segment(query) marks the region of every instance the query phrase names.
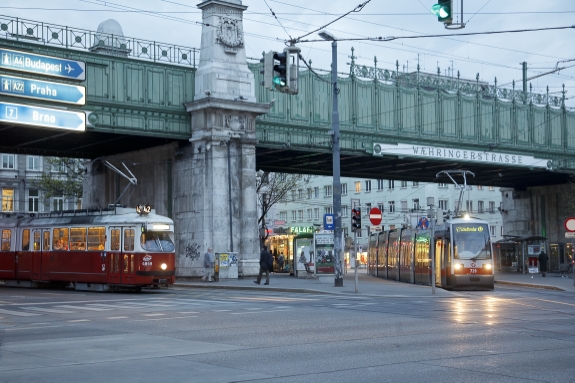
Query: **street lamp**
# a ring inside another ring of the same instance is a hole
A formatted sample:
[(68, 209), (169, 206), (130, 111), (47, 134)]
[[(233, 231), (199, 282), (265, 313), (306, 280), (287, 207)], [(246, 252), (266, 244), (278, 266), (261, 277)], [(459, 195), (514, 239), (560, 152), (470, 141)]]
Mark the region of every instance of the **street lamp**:
[(337, 40), (333, 34), (324, 30), (317, 33), (321, 38), (332, 43), (332, 65), (331, 63), (332, 72), (333, 102), (332, 113), (332, 127), (333, 143), (332, 147), (333, 163), (333, 198), (334, 220), (334, 249), (335, 261), (334, 270), (335, 278), (334, 282), (336, 287), (343, 287), (343, 278), (341, 261), (342, 249), (342, 243), (341, 197), (340, 166), (340, 144), (339, 123), (338, 100), (337, 75)]

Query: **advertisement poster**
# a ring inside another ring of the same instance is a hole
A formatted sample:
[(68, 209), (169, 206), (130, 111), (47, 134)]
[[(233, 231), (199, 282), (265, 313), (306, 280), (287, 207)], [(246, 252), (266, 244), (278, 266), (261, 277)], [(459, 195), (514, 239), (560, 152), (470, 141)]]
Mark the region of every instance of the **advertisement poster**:
[(334, 274), (335, 272), (334, 242), (333, 239), (334, 237), (332, 233), (327, 234), (314, 234), (314, 251), (313, 253), (315, 257), (314, 261), (315, 265), (316, 274)]
[(313, 262), (313, 255), (312, 238), (299, 238), (295, 240), (295, 252), (296, 258), (295, 256), (296, 266), (298, 271), (305, 271), (304, 263)]

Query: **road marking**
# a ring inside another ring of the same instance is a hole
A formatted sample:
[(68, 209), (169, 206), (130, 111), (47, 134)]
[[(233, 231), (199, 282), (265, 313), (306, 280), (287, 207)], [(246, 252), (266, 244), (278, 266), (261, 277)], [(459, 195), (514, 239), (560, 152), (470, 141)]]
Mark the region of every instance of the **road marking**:
[(126, 319), (129, 317), (124, 316), (121, 316), (117, 317), (109, 317), (106, 319)]
[(88, 322), (92, 320), (87, 319), (79, 319), (77, 320), (69, 320), (66, 322)]
[(154, 314), (143, 314), (143, 316), (163, 316), (167, 314), (160, 313), (156, 313)]
[(65, 314), (69, 314), (74, 313), (73, 311), (61, 310), (44, 308), (30, 307), (22, 307), (22, 309), (29, 310), (37, 311), (46, 313)]
[(197, 314), (200, 312), (178, 312), (178, 314)]
[(111, 308), (101, 308), (93, 307), (79, 306), (63, 305), (59, 305), (61, 306), (56, 306), (54, 307), (60, 308), (64, 308), (80, 310), (97, 311), (108, 311), (113, 309)]
[(34, 316), (41, 315), (41, 314), (25, 312), (20, 311), (16, 311), (0, 309), (0, 314), (12, 315), (25, 317), (30, 316)]
[(37, 329), (52, 328), (56, 328), (63, 327), (65, 326), (57, 325), (56, 326), (52, 326), (34, 327), (30, 327), (12, 328), (6, 328), (2, 330), (5, 331), (17, 331), (22, 330), (27, 331), (31, 329)]
[(235, 312), (230, 314), (234, 315), (238, 315), (253, 314), (267, 313), (276, 312), (284, 312), (288, 310), (268, 310), (266, 311), (259, 311), (241, 312)]
[(162, 318), (152, 318), (148, 319), (132, 320), (128, 322), (148, 321), (152, 321), (167, 320), (178, 319), (191, 318), (195, 318), (198, 316), (183, 316), (185, 317), (180, 317)]
[(228, 312), (233, 310), (223, 309), (221, 310), (210, 310), (213, 312)]

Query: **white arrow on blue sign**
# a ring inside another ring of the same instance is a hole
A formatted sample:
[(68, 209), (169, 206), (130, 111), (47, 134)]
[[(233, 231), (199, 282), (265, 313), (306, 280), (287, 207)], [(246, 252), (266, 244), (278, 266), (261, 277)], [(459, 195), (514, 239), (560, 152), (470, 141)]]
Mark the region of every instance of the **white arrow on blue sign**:
[(34, 106), (11, 103), (0, 102), (0, 121), (5, 122), (32, 126), (52, 128), (79, 131), (86, 131), (86, 116), (84, 112), (76, 112), (63, 110), (43, 108)]
[(40, 55), (7, 49), (0, 49), (0, 68), (24, 72), (83, 81), (86, 77), (85, 62)]
[(12, 76), (0, 75), (0, 94), (19, 97), (37, 99), (45, 101), (50, 101), (80, 105), (85, 105), (86, 101), (85, 92), (85, 86), (72, 85), (35, 80)]

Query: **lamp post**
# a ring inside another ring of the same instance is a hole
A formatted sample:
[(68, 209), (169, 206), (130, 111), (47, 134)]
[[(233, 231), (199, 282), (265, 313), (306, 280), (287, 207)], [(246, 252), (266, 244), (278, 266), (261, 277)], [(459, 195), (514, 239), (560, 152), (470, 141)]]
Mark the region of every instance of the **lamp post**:
[(332, 43), (332, 65), (331, 63), (332, 72), (333, 102), (332, 113), (332, 127), (333, 143), (332, 147), (333, 163), (333, 199), (334, 221), (334, 280), (335, 287), (343, 287), (343, 279), (341, 259), (342, 251), (342, 243), (341, 196), (340, 167), (340, 144), (339, 123), (338, 100), (337, 73), (337, 41), (334, 35), (326, 31), (322, 31), (318, 33), (321, 38)]

